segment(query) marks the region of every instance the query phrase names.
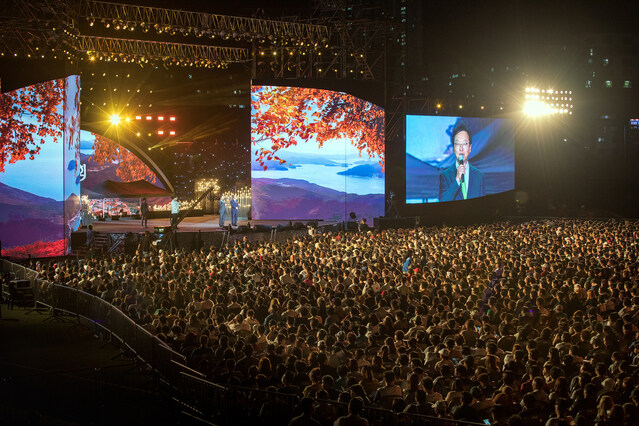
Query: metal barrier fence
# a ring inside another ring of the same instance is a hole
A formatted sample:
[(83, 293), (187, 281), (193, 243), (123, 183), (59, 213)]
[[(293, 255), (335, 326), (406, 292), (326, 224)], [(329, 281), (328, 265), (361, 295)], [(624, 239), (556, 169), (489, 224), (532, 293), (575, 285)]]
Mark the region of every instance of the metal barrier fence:
[[(300, 399), (297, 395), (290, 395), (266, 390), (216, 384), (187, 373), (181, 373), (177, 386), (178, 390), (177, 400), (185, 407), (202, 419), (217, 424), (239, 426), (261, 424), (288, 424), (291, 418), (300, 414), (295, 409)], [(398, 413), (391, 410), (368, 406), (363, 409), (361, 416), (367, 419), (370, 426), (408, 425), (415, 426), (483, 426), (485, 424), (409, 413)], [(315, 399), (316, 413), (327, 423), (332, 424), (337, 417), (347, 415), (347, 403), (319, 399)], [(269, 418), (269, 413), (277, 413), (277, 419)]]
[(176, 379), (179, 373), (185, 370), (186, 358), (173, 350), (158, 338), (137, 324), (117, 308), (101, 298), (67, 286), (54, 284), (38, 279), (36, 272), (3, 259), (2, 264), (2, 271), (14, 273), (17, 279), (30, 280), (34, 293), (35, 301), (39, 304), (49, 307), (53, 315), (66, 312), (83, 318), (95, 328), (96, 333), (108, 334), (111, 339), (119, 341), (124, 351), (129, 351), (150, 366), (164, 377)]
[[(296, 395), (288, 395), (264, 390), (221, 385), (205, 380), (202, 375), (186, 366), (186, 358), (174, 351), (160, 340), (144, 329), (115, 307), (98, 297), (70, 287), (54, 284), (38, 279), (36, 272), (3, 259), (2, 264), (2, 271), (15, 273), (16, 278), (29, 280), (32, 285), (36, 302), (50, 308), (52, 313), (65, 312), (82, 317), (96, 328), (96, 332), (106, 332), (166, 379), (177, 391), (176, 400), (203, 420), (226, 425), (253, 425), (264, 420), (260, 415), (261, 408), (267, 403), (279, 404), (290, 408), (289, 419), (278, 419), (277, 424), (286, 424), (296, 414), (293, 409), (300, 400)], [(448, 426), (453, 425), (484, 426), (479, 423), (459, 421), (451, 419), (396, 412), (376, 407), (365, 407), (362, 416), (368, 420), (370, 426), (395, 425), (430, 426)], [(347, 404), (334, 401), (328, 401), (316, 399), (315, 403), (323, 407), (322, 411), (331, 411), (333, 416), (347, 415)]]

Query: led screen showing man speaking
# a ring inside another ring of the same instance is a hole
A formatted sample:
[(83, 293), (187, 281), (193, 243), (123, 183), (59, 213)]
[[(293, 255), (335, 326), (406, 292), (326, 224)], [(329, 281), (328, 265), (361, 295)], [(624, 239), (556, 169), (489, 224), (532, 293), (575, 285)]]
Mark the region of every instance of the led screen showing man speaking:
[(441, 116), (428, 116), (408, 115), (406, 119), (406, 204), (414, 204), (464, 200), (502, 192), (514, 189), (514, 129), (511, 120), (502, 119), (468, 118)]

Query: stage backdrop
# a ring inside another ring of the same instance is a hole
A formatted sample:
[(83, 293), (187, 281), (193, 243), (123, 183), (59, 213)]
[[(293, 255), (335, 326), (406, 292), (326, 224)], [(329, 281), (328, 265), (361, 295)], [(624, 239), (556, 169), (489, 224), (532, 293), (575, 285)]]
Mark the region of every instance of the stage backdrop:
[(78, 229), (80, 221), (79, 114), (79, 76), (70, 76), (65, 79), (53, 80), (33, 85), (0, 95), (0, 239), (2, 243), (2, 255), (17, 258), (59, 256), (69, 254), (71, 232)]
[[(103, 136), (84, 130), (80, 132), (81, 145), (80, 154), (81, 162), (86, 168), (86, 176), (82, 186), (82, 195), (90, 198), (84, 202), (89, 203), (89, 212), (97, 216), (102, 216), (103, 205), (108, 215), (118, 215), (121, 211), (127, 214), (135, 214), (139, 212), (139, 199), (121, 199), (117, 198), (104, 200), (97, 198), (91, 193), (90, 189), (108, 180), (119, 182), (133, 182), (139, 180), (144, 180), (159, 187), (164, 187), (153, 171), (141, 160), (129, 150), (112, 140)], [(170, 202), (170, 197), (159, 197), (147, 200), (150, 206), (164, 206)]]
[(384, 170), (384, 111), (379, 106), (345, 93), (319, 89), (272, 86), (252, 86), (251, 117), (252, 158), (251, 163), (252, 193), (252, 218), (264, 220), (304, 220), (317, 219), (329, 221), (341, 221), (353, 211), (359, 219), (366, 217), (369, 221), (384, 214), (385, 177)]
[(444, 116), (407, 115), (406, 120), (406, 204), (412, 204), (440, 202), (440, 175), (456, 163), (451, 137), (454, 126), (461, 122), (468, 128), (472, 135), (472, 143), (468, 161), (484, 175), (484, 196), (514, 189), (514, 172), (515, 168), (514, 147), (514, 127), (511, 120)]

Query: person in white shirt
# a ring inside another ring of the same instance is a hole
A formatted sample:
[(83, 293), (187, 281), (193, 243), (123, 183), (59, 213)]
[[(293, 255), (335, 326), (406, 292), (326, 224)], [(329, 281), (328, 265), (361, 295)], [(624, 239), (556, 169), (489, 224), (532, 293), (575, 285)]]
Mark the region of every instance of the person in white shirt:
[(177, 219), (179, 212), (179, 202), (177, 197), (172, 197), (171, 202), (171, 226), (177, 226)]

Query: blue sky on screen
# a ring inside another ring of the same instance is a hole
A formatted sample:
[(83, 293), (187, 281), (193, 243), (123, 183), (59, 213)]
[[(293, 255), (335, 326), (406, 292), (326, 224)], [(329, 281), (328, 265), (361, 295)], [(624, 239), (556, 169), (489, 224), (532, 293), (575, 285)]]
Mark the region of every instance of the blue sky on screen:
[[(47, 136), (44, 144), (38, 144), (41, 148), (40, 153), (36, 155), (34, 160), (25, 159), (12, 164), (5, 164), (5, 172), (0, 174), (0, 182), (5, 184), (31, 193), (43, 197), (51, 198), (58, 201), (63, 199), (63, 190), (62, 179), (64, 166), (62, 154), (63, 146), (63, 141), (61, 137), (57, 143), (53, 143), (53, 137)], [(23, 119), (25, 123), (36, 123), (35, 118), (28, 114), (24, 114)], [(58, 112), (62, 113), (63, 107), (62, 102), (58, 107)]]
[(407, 153), (421, 160), (428, 162), (435, 162), (443, 160), (451, 154), (446, 154), (446, 149), (451, 143), (450, 137), (446, 132), (447, 126), (453, 126), (458, 119), (457, 117), (406, 115), (406, 149)]

